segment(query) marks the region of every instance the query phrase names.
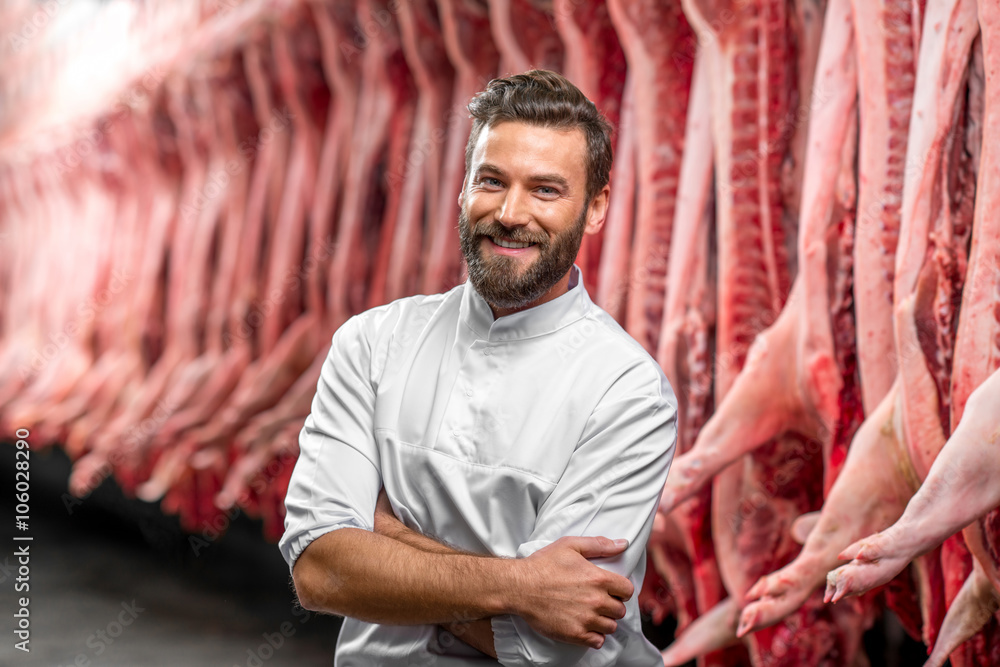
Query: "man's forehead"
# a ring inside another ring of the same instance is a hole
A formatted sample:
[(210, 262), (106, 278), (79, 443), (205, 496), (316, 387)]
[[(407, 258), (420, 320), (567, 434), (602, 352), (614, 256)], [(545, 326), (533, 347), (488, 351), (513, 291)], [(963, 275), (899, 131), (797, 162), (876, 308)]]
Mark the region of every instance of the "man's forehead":
[(585, 179), (586, 138), (581, 128), (557, 128), (516, 121), (502, 121), (484, 127), (478, 138), (473, 151), (471, 168), (474, 173), (483, 163), (508, 168), (529, 168), (533, 171), (556, 171), (571, 179), (577, 177)]

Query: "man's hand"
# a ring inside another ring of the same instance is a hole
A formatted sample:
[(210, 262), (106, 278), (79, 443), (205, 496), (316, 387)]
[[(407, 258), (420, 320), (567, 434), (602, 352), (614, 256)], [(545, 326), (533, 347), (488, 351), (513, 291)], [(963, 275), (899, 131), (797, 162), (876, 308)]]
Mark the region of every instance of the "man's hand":
[(605, 537), (563, 537), (519, 562), (523, 564), (520, 603), (516, 613), (527, 621), (535, 631), (556, 640), (598, 649), (603, 645), (606, 635), (617, 631), (617, 621), (627, 614), (624, 602), (633, 596), (634, 587), (629, 579), (594, 565), (588, 559), (616, 556), (628, 547), (626, 540), (612, 540)]
[[(604, 644), (604, 636), (617, 630), (617, 620), (623, 618), (626, 611), (623, 601), (631, 598), (635, 590), (630, 580), (592, 564), (588, 559), (616, 556), (628, 547), (625, 540), (614, 541), (604, 537), (565, 537), (519, 561), (520, 573), (518, 590), (514, 597), (521, 601), (517, 614), (526, 620), (533, 629), (543, 635), (555, 640), (598, 649)], [(462, 553), (407, 528), (395, 515), (384, 489), (379, 494), (374, 517), (374, 532), (397, 540), (428, 553), (449, 554)], [(465, 633), (468, 637), (457, 636), (484, 653), (496, 657), (491, 642), (470, 641), (475, 634), (477, 639), (493, 639), (488, 619), (471, 623), (473, 628), (484, 633)]]

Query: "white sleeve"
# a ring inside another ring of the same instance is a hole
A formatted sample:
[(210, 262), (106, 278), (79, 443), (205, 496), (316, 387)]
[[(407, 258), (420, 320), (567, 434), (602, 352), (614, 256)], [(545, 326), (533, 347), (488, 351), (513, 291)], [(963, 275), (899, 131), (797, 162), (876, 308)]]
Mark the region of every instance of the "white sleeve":
[(521, 617), (507, 615), (493, 618), (494, 641), (499, 660), (505, 667), (540, 665), (614, 665), (628, 640), (621, 631), (623, 622), (630, 618), (639, 627), (637, 598), (645, 568), (645, 550), (659, 498), (674, 452), (676, 436), (676, 400), (664, 376), (643, 362), (626, 371), (604, 395), (588, 420), (584, 433), (555, 489), (541, 505), (530, 540), (519, 546), (516, 557), (523, 558), (564, 536), (600, 536), (629, 539), (629, 547), (618, 557), (592, 560), (597, 565), (631, 579), (636, 592), (626, 605), (627, 617), (619, 622), (619, 632), (607, 636), (603, 648), (596, 650), (550, 640), (535, 633)]
[(361, 318), (355, 316), (342, 325), (334, 334), (330, 350), (322, 368), (311, 410), (299, 435), (300, 453), (291, 476), (285, 502), (285, 530), (278, 547), (290, 568), (308, 544), (322, 535), (343, 527), (354, 527), (372, 531), (375, 505), (381, 485), (380, 460), (373, 429), (375, 395), (370, 374), (371, 349), (363, 331)]

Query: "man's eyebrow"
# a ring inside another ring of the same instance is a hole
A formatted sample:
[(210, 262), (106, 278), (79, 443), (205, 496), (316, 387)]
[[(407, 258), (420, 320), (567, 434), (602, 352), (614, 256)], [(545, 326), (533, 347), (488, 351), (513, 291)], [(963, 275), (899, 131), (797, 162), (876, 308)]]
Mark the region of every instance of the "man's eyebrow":
[(531, 176), (531, 180), (535, 182), (540, 182), (556, 184), (566, 189), (569, 189), (569, 183), (566, 178), (559, 174), (551, 173), (553, 174), (539, 174)]
[(489, 163), (483, 163), (477, 168), (476, 173), (478, 175), (485, 173), (490, 173), (502, 177), (506, 176), (505, 172), (497, 166)]

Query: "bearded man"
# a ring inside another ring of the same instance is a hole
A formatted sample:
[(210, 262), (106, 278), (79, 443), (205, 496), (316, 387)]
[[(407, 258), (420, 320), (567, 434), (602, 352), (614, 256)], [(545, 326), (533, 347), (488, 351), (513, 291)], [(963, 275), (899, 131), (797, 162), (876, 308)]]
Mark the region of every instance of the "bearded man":
[(286, 530), (280, 544), (303, 607), (345, 616), (335, 655), (335, 665), (384, 667), (398, 665), (662, 665), (658, 651), (642, 636), (636, 596), (645, 571), (645, 547), (674, 449), (676, 400), (658, 364), (606, 313), (591, 302), (574, 261), (584, 234), (600, 230), (608, 208), (612, 129), (593, 104), (564, 77), (544, 70), (492, 81), (468, 106), (474, 120), (467, 148), (459, 230), (470, 279), (445, 294), (405, 298), (354, 316), (335, 333), (309, 416), (300, 435), (300, 453), (286, 497)]

